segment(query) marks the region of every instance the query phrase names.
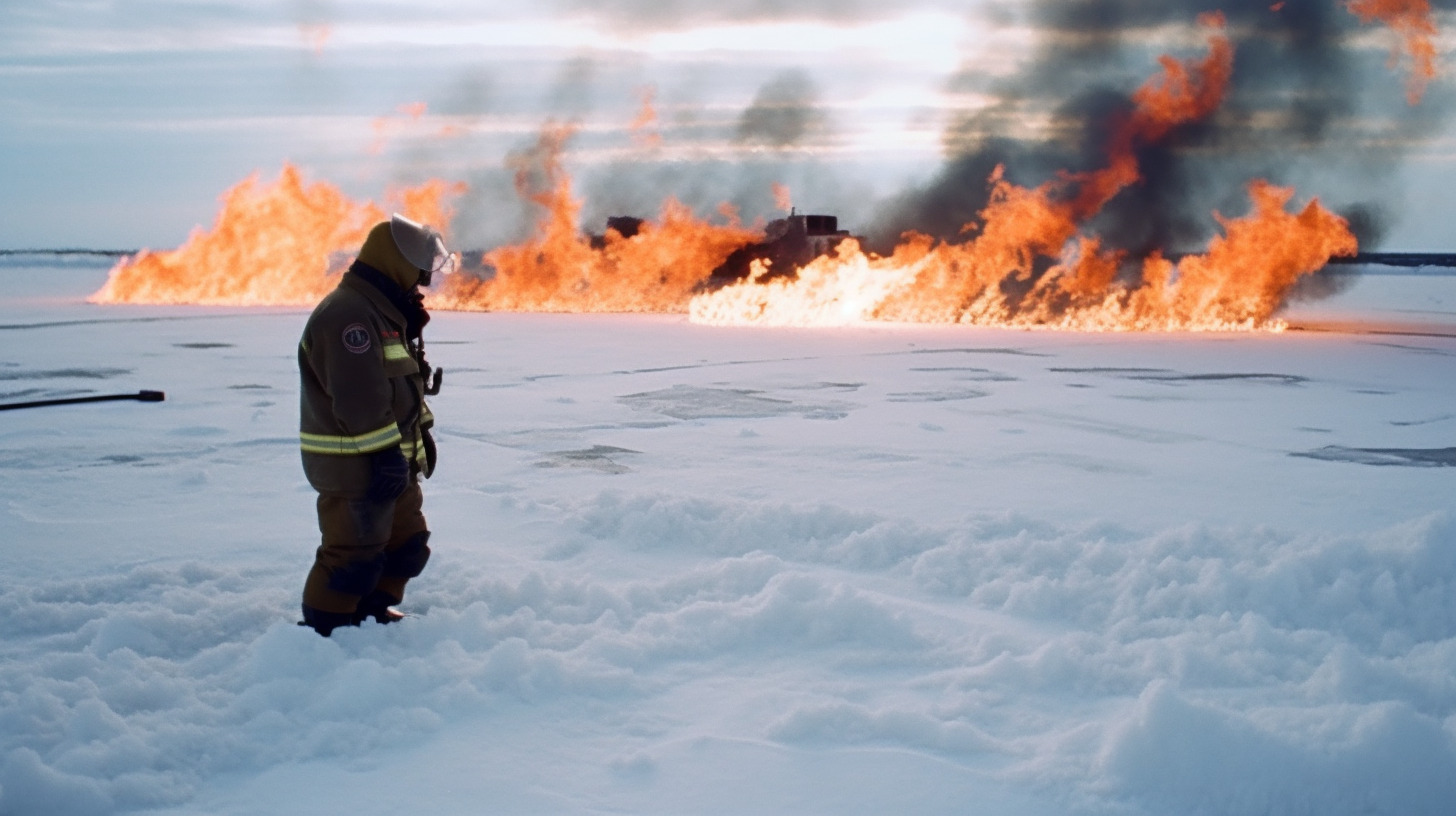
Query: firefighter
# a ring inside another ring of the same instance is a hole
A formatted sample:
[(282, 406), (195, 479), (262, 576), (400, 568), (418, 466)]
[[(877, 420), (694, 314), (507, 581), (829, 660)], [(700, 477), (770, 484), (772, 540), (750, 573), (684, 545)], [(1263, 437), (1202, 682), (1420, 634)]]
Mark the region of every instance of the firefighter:
[(303, 623), (326, 637), (338, 626), (358, 625), (368, 618), (387, 624), (404, 616), (393, 608), (403, 600), (406, 583), (421, 573), (430, 555), (428, 526), (422, 512), (421, 478), (430, 477), (437, 459), (430, 431), (434, 421), (424, 397), (438, 392), (441, 375), (425, 362), (422, 330), (429, 319), (420, 289), (456, 263), (436, 230), (397, 215), (372, 227), (356, 258), (335, 289), (318, 304), (305, 326), (298, 353), (301, 382), (301, 444), (304, 473), (318, 494), (317, 511), (322, 540), (303, 588)]

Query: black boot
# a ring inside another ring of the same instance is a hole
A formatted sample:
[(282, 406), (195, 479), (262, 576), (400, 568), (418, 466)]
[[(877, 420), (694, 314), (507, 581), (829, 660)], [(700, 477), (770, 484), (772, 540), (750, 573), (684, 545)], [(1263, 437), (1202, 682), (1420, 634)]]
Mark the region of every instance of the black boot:
[(400, 601), (380, 590), (376, 589), (362, 599), (359, 604), (353, 619), (355, 626), (369, 618), (373, 618), (377, 623), (384, 624), (392, 623), (407, 617), (402, 613), (390, 607)]
[(357, 626), (360, 620), (353, 614), (325, 612), (304, 604), (302, 610), (304, 619), (298, 625), (311, 627), (321, 635), (328, 638), (334, 629), (343, 626)]

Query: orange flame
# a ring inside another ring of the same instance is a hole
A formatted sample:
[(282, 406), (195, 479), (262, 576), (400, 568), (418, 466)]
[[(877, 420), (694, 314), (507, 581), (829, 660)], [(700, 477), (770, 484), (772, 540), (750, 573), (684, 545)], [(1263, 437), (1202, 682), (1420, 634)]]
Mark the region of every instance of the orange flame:
[(315, 57), (321, 56), (333, 34), (333, 27), (326, 23), (301, 23), (299, 27), (301, 36), (309, 45)]
[(776, 208), (781, 211), (790, 212), (793, 208), (791, 190), (787, 185), (775, 182), (771, 186)]
[(372, 155), (378, 155), (382, 153), (392, 131), (397, 129), (401, 118), (413, 122), (419, 122), (428, 110), (427, 103), (421, 102), (401, 104), (396, 109), (395, 114), (377, 117), (373, 121), (372, 125), (375, 137), (367, 151)]
[[(116, 264), (103, 287), (87, 300), (98, 303), (198, 304), (211, 305), (311, 305), (335, 286), (340, 272), (330, 273), (326, 265), (330, 253), (358, 250), (370, 227), (389, 216), (374, 203), (355, 203), (336, 188), (323, 182), (305, 184), (299, 169), (286, 163), (276, 183), (261, 186), (256, 174), (224, 193), (220, 211), (211, 230), (195, 229), (181, 248), (170, 251), (143, 251)], [(420, 221), (444, 226), (450, 218), (445, 198), (463, 191), (463, 187), (436, 180), (392, 193), (401, 213)]]
[(1214, 12), (1199, 16), (1199, 25), (1210, 29), (1209, 54), (1200, 62), (1183, 64), (1170, 56), (1160, 58), (1162, 73), (1146, 83), (1133, 94), (1134, 109), (1128, 119), (1115, 128), (1108, 167), (1093, 173), (1072, 176), (1081, 186), (1081, 191), (1073, 207), (1081, 219), (1095, 214), (1122, 189), (1138, 181), (1141, 175), (1134, 152), (1137, 147), (1160, 142), (1179, 126), (1206, 118), (1222, 104), (1233, 70), (1234, 48), (1223, 31), (1225, 19), (1221, 13)]
[(872, 321), (941, 322), (994, 326), (1089, 331), (1283, 330), (1285, 324), (1272, 318), (1288, 288), (1301, 277), (1322, 268), (1332, 256), (1355, 254), (1358, 245), (1345, 220), (1313, 201), (1296, 215), (1284, 211), (1294, 192), (1256, 180), (1249, 188), (1255, 210), (1244, 219), (1220, 220), (1227, 235), (1213, 239), (1206, 254), (1187, 257), (1176, 265), (1157, 254), (1145, 262), (1141, 286), (1123, 285), (1115, 281), (1123, 258), (1102, 250), (1096, 238), (1078, 238), (1064, 259), (1023, 292), (1014, 293), (1014, 276), (1001, 276), (1000, 268), (1025, 268), (1033, 254), (1046, 254), (1055, 239), (1028, 239), (1027, 235), (1057, 235), (1065, 226), (1035, 190), (1020, 189), (998, 178), (995, 201), (987, 210), (1000, 208), (998, 228), (965, 245), (935, 245), (923, 236), (912, 238), (887, 259), (869, 258), (851, 240), (841, 245), (836, 255), (815, 260), (794, 279), (742, 282), (694, 298), (689, 309), (693, 322), (718, 325), (828, 326)]
[(1391, 60), (1398, 61), (1402, 50), (1411, 62), (1411, 73), (1407, 83), (1407, 101), (1412, 106), (1420, 102), (1428, 85), (1437, 75), (1436, 63), (1437, 47), (1435, 41), (1438, 35), (1429, 0), (1348, 0), (1347, 7), (1366, 24), (1378, 21), (1386, 23), (1402, 40)]
[(661, 146), (662, 140), (661, 134), (655, 130), (658, 119), (655, 104), (656, 89), (652, 86), (646, 86), (641, 91), (641, 107), (636, 117), (631, 123), (629, 127), (633, 142), (639, 147), (650, 148), (656, 148)]
[[(581, 204), (572, 194), (571, 181), (562, 164), (561, 153), (574, 130), (555, 125), (544, 132), (538, 145), (542, 166), (517, 166), (516, 184), (519, 194), (543, 208), (544, 216), (533, 239), (522, 244), (498, 248), (486, 254), (483, 260), (497, 271), (493, 278), (482, 280), (456, 274), (447, 279), (439, 294), (429, 297), (430, 306), (444, 309), (572, 312), (681, 312), (711, 271), (735, 249), (754, 240), (756, 236), (733, 221), (725, 226), (713, 226), (694, 217), (689, 208), (671, 199), (664, 203), (658, 222), (644, 222), (638, 233), (630, 238), (610, 229), (597, 247), (578, 230), (577, 222)], [(544, 184), (534, 184), (535, 170), (544, 176)]]

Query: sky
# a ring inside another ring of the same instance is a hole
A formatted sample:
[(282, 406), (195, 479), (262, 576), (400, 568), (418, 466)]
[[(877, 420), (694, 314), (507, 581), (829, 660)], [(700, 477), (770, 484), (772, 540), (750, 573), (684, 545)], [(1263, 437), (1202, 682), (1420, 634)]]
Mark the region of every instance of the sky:
[(1088, 164), (1107, 114), (1156, 71), (1159, 54), (1196, 59), (1206, 47), (1194, 20), (1202, 11), (1223, 10), (1238, 51), (1232, 95), (1217, 119), (1153, 157), (1150, 182), (1106, 217), (1127, 224), (1149, 222), (1125, 237), (1134, 251), (1151, 242), (1186, 250), (1216, 229), (1213, 210), (1238, 212), (1247, 180), (1269, 175), (1356, 218), (1368, 248), (1448, 251), (1446, 190), (1456, 181), (1453, 142), (1444, 133), (1454, 94), (1442, 75), (1414, 108), (1404, 103), (1405, 75), (1389, 31), (1363, 26), (1335, 0), (1292, 0), (1275, 11), (1264, 1), (1147, 0), (918, 0), (910, 2), (505, 2), (42, 0), (0, 6), (0, 249), (172, 247), (213, 218), (219, 194), (254, 173), (270, 181), (287, 161), (359, 198), (381, 199), (389, 188), (436, 178), (466, 182), (453, 229), (459, 243), (485, 248), (525, 237), (536, 215), (513, 194), (512, 169), (551, 122), (576, 127), (565, 158), (584, 203), (584, 230), (614, 214), (654, 215), (669, 195), (706, 214), (729, 202), (749, 220), (777, 215), (773, 184), (786, 185), (800, 209), (838, 214), (843, 225), (867, 234), (898, 235), (904, 228), (951, 236), (980, 209), (988, 171), (1000, 162), (1017, 183), (1034, 184)]

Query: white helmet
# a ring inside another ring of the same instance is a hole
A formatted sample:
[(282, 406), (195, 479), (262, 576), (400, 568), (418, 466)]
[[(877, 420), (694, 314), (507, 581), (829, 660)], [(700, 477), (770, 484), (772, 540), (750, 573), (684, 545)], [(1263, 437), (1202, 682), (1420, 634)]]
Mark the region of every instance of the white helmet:
[(419, 286), (430, 286), (432, 274), (448, 274), (454, 271), (458, 264), (457, 256), (449, 252), (440, 233), (432, 227), (415, 222), (395, 212), (390, 221), (391, 237), (404, 258), (421, 271)]

